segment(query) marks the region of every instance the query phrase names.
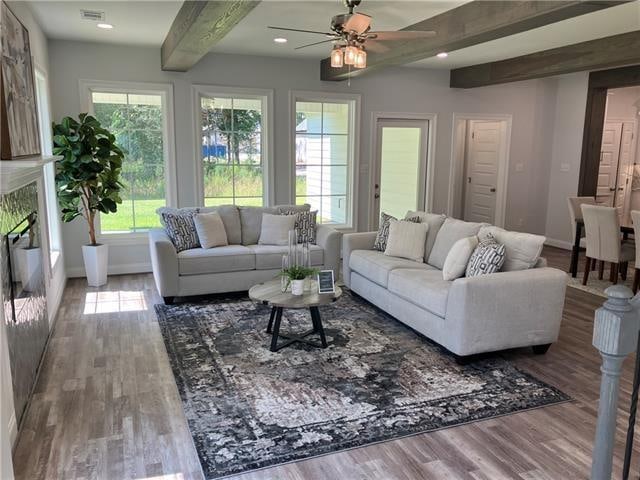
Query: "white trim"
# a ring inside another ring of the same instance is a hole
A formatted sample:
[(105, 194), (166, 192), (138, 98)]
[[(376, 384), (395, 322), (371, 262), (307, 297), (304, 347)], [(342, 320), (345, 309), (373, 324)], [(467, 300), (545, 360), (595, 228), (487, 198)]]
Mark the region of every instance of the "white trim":
[(201, 156), (201, 133), (200, 98), (204, 96), (226, 98), (248, 98), (259, 99), (262, 103), (261, 148), (263, 175), (263, 204), (267, 206), (275, 204), (275, 167), (274, 144), (274, 89), (245, 88), (213, 85), (192, 84), (193, 126), (194, 136), (193, 151), (195, 165), (195, 185), (196, 199), (204, 206), (204, 189), (203, 168)]
[[(377, 159), (378, 132), (377, 125), (380, 120), (417, 120), (427, 122), (426, 188), (425, 210), (429, 212), (432, 211), (434, 198), (434, 185), (435, 177), (434, 173), (435, 165), (435, 158), (437, 119), (437, 114), (433, 113), (384, 112), (378, 112), (371, 113), (371, 141), (370, 150), (371, 164), (369, 170), (369, 185), (371, 188), (378, 177), (379, 166)], [(372, 187), (370, 193), (369, 211), (367, 227), (367, 231), (371, 230), (376, 223), (377, 219), (373, 201), (374, 190)]]
[[(175, 131), (175, 118), (173, 84), (166, 83), (126, 82), (79, 79), (80, 104), (82, 111), (94, 114), (93, 104), (90, 93), (94, 91), (120, 93), (131, 93), (161, 95), (163, 103), (163, 153), (165, 165), (165, 195), (166, 205), (172, 207), (178, 207), (177, 167), (176, 158)], [(100, 214), (96, 220), (96, 228), (98, 240), (103, 243), (118, 243), (118, 239), (138, 234), (140, 232), (128, 233), (112, 233), (102, 234), (100, 226)]]
[(350, 107), (349, 130), (349, 146), (351, 161), (348, 169), (349, 181), (347, 195), (347, 223), (342, 225), (338, 224), (331, 224), (332, 227), (344, 233), (350, 233), (356, 231), (358, 226), (358, 211), (357, 204), (358, 200), (360, 168), (360, 143), (361, 121), (361, 94), (356, 94), (297, 90), (290, 90), (289, 95), (289, 203), (294, 205), (296, 196), (295, 187), (295, 138), (296, 134), (295, 130), (296, 106), (296, 101), (323, 102), (343, 102), (348, 103)]
[(560, 248), (566, 250), (571, 251), (574, 245), (570, 242), (562, 240), (550, 238), (546, 238), (544, 244), (550, 246)]
[(15, 411), (12, 411), (10, 417), (8, 421), (7, 429), (8, 429), (9, 442), (12, 448), (14, 448), (17, 437), (18, 432), (17, 427), (17, 422), (16, 418)]
[[(133, 263), (109, 265), (108, 270), (108, 275), (121, 275), (126, 274), (149, 273), (152, 271), (151, 263), (147, 262), (142, 262), (140, 263)], [(81, 278), (86, 277), (86, 275), (84, 267), (74, 267), (67, 270), (67, 274), (69, 278)]]
[(463, 182), (462, 173), (464, 166), (464, 155), (459, 155), (459, 150), (456, 146), (457, 136), (457, 124), (461, 121), (476, 120), (474, 121), (492, 120), (505, 122), (505, 129), (501, 144), (501, 152), (497, 178), (497, 187), (498, 191), (496, 196), (495, 225), (501, 227), (505, 226), (507, 194), (511, 146), (511, 137), (513, 116), (509, 114), (481, 114), (453, 113), (451, 155), (449, 181), (449, 189), (447, 207), (447, 215), (454, 216), (455, 199)]

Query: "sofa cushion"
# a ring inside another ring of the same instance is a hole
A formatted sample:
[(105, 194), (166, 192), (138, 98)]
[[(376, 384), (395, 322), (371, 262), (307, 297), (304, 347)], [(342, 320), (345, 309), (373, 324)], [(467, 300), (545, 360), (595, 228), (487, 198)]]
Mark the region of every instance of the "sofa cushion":
[(200, 248), (187, 250), (178, 253), (178, 265), (179, 275), (195, 275), (238, 271), (255, 270), (255, 256), (253, 251), (245, 246), (237, 245), (230, 245), (209, 249), (204, 249)]
[(277, 210), (279, 214), (287, 214), (290, 212), (309, 212), (311, 208), (311, 205), (306, 203), (301, 205), (278, 205), (274, 207)]
[(512, 271), (529, 269), (534, 267), (540, 257), (546, 237), (544, 236), (520, 232), (508, 231), (496, 226), (485, 226), (480, 229), (478, 236), (482, 242), (488, 235), (492, 235), (497, 242), (505, 246), (505, 260), (501, 270), (504, 271)]
[(295, 229), (295, 225), (296, 217), (292, 215), (276, 215), (265, 213), (264, 212), (261, 226), (261, 230), (258, 244), (265, 245), (288, 245), (289, 241), (289, 233)]
[(424, 259), (426, 264), (436, 239), (438, 233), (446, 218), (446, 215), (442, 214), (438, 214), (416, 211), (408, 211), (405, 218), (410, 218), (417, 217), (420, 219), (420, 223), (425, 223), (429, 225), (425, 246)]
[(464, 276), (470, 259), (478, 244), (478, 236), (471, 236), (459, 240), (453, 245), (448, 254), (442, 270), (444, 280), (451, 281)]
[(241, 206), (237, 208), (239, 209), (241, 228), (241, 245), (253, 245), (258, 243), (261, 231), (263, 213), (274, 214), (274, 215), (279, 213), (277, 207), (263, 207)]
[(490, 274), (499, 272), (503, 265), (505, 258), (505, 246), (497, 242), (491, 234), (487, 234), (479, 243), (470, 258), (465, 272), (467, 277)]
[(157, 212), (160, 214), (161, 222), (164, 226), (166, 232), (175, 247), (177, 252), (200, 247), (200, 244), (194, 221), (194, 216), (198, 213), (198, 209), (184, 209), (186, 210), (173, 209), (173, 211), (166, 210)]
[[(256, 270), (279, 269), (282, 267), (282, 257), (288, 253), (288, 246), (264, 245), (251, 245), (247, 247), (255, 254)], [(311, 266), (320, 266), (324, 264), (324, 250), (320, 247), (316, 245), (309, 245), (310, 250)]]
[(427, 264), (419, 263), (405, 259), (387, 256), (382, 252), (374, 250), (356, 250), (351, 253), (349, 260), (349, 268), (355, 271), (369, 280), (386, 288), (388, 284), (388, 276), (391, 271), (398, 268), (408, 268), (430, 270), (435, 269)]
[(224, 225), (227, 236), (228, 243), (232, 245), (240, 245), (242, 240), (241, 235), (241, 225), (238, 207), (234, 205), (220, 205), (220, 206), (200, 208), (200, 212), (206, 213), (213, 212), (217, 212), (220, 216)]
[(437, 235), (427, 263), (439, 269), (442, 269), (448, 253), (451, 248), (459, 239), (477, 235), (481, 227), (487, 224), (468, 222), (447, 217)]
[(201, 247), (206, 249), (216, 247), (228, 245), (228, 240), (223, 222), (219, 213), (217, 212), (210, 212), (208, 213), (199, 213), (194, 216), (194, 223), (198, 236)]
[(391, 220), (389, 227), (389, 235), (386, 248), (384, 254), (390, 256), (404, 258), (417, 262), (422, 263), (423, 261), (425, 242), (428, 229), (428, 224), (424, 223), (416, 223), (405, 221)]
[[(393, 220), (398, 220), (393, 216), (382, 212), (380, 218), (379, 227), (373, 247), (376, 250), (383, 252), (387, 249), (386, 248), (389, 236), (390, 226), (390, 222)], [(408, 217), (401, 220), (403, 221), (415, 223), (419, 223), (420, 221), (418, 217)]]
[(443, 279), (441, 271), (434, 269), (429, 270), (421, 269), (402, 269), (394, 269), (389, 275), (388, 286), (388, 290), (398, 296), (434, 314), (444, 318), (446, 313), (448, 295), (452, 282)]
[(316, 244), (317, 216), (318, 211), (302, 211), (290, 210), (281, 212), (281, 215), (295, 215), (295, 228), (298, 234), (297, 241), (299, 244), (305, 243)]

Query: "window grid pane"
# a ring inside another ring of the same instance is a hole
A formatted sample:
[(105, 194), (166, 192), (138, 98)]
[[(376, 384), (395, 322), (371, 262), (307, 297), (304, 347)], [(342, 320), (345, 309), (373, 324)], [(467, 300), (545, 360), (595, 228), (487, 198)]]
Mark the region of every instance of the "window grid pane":
[(313, 209), (317, 209), (320, 221), (324, 223), (346, 224), (347, 220), (347, 200), (349, 193), (349, 165), (350, 159), (349, 142), (350, 138), (349, 125), (349, 103), (340, 103), (296, 101), (296, 162), (295, 193), (296, 203), (310, 203)]
[(202, 136), (202, 156), (205, 205), (222, 204), (255, 205), (259, 198), (259, 205), (263, 205), (264, 178), (262, 164), (262, 100), (249, 98), (221, 98), (201, 97)]
[(155, 209), (166, 205), (164, 149), (164, 108), (162, 94), (107, 93), (93, 92), (94, 114), (101, 124), (115, 135), (117, 143), (126, 150), (122, 171), (122, 177), (125, 187), (121, 192), (123, 203), (118, 206), (118, 210), (115, 214), (101, 215), (101, 233), (128, 233), (143, 232), (160, 225)]

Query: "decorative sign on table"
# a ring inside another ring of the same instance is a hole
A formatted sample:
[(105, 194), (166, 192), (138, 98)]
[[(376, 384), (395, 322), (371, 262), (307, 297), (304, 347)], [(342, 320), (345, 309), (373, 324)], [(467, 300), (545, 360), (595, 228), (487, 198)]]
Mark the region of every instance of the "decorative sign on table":
[(318, 273), (318, 294), (330, 294), (335, 293), (334, 273), (333, 270), (323, 270)]

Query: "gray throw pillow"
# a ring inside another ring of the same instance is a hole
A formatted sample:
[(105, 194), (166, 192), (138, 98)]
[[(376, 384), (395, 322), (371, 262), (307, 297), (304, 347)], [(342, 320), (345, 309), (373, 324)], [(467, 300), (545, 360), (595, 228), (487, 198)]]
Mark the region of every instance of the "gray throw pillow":
[(317, 211), (299, 211), (292, 210), (288, 211), (282, 212), (283, 215), (296, 215), (295, 226), (297, 233), (297, 240), (298, 244), (307, 243), (315, 244), (316, 240), (317, 216)]
[(466, 270), (466, 276), (469, 277), (499, 272), (505, 260), (505, 245), (499, 244), (491, 234), (488, 234), (478, 245), (475, 249), (470, 258)]
[(200, 247), (198, 236), (194, 221), (194, 216), (198, 213), (198, 209), (194, 209), (177, 212), (171, 212), (165, 211), (160, 213), (161, 221), (165, 228), (167, 234), (176, 248), (177, 252)]
[[(390, 224), (392, 220), (398, 220), (395, 217), (382, 212), (381, 215), (379, 228), (376, 237), (373, 249), (383, 252), (386, 250), (389, 234)], [(420, 218), (417, 216), (413, 217), (409, 217), (401, 220), (415, 223), (420, 223)]]

